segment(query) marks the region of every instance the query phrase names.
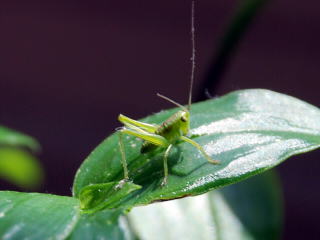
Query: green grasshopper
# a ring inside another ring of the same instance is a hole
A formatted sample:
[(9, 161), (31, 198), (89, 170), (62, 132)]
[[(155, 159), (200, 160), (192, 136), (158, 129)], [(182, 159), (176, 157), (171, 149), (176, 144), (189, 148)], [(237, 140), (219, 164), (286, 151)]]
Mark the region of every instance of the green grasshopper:
[(188, 137), (190, 126), (190, 110), (192, 99), (192, 90), (194, 78), (195, 62), (194, 13), (194, 3), (193, 1), (191, 10), (192, 18), (191, 17), (192, 50), (192, 69), (190, 81), (189, 98), (188, 106), (187, 108), (176, 102), (160, 94), (156, 94), (160, 97), (176, 105), (181, 109), (166, 120), (160, 125), (146, 123), (134, 120), (121, 114), (119, 115), (118, 120), (125, 125), (119, 131), (119, 144), (124, 175), (123, 181), (129, 181), (129, 176), (123, 142), (123, 134), (131, 135), (144, 140), (141, 149), (141, 154), (153, 151), (157, 148), (164, 148), (165, 150), (163, 158), (164, 178), (161, 185), (163, 186), (167, 184), (168, 178), (168, 155), (173, 146), (182, 141), (190, 143), (199, 150), (208, 161), (213, 164), (217, 164), (220, 162), (212, 159), (205, 151), (202, 146)]

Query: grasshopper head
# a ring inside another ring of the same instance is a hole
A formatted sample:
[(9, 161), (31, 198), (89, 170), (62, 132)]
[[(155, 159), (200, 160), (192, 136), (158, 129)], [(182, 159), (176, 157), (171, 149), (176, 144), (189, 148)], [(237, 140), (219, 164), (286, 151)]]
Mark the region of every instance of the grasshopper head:
[(190, 123), (190, 115), (189, 111), (183, 110), (182, 110), (178, 112), (178, 116), (180, 124), (178, 125), (180, 125), (180, 129), (183, 134), (183, 135), (187, 135), (188, 131), (189, 133)]
[[(169, 98), (158, 93), (157, 96), (158, 96), (172, 103), (180, 108), (181, 110), (174, 115), (175, 121), (175, 129), (179, 131), (177, 132), (184, 134), (182, 135), (187, 135), (188, 131), (189, 133), (190, 123), (190, 116), (189, 109), (182, 105)], [(190, 109), (190, 106), (189, 107)]]

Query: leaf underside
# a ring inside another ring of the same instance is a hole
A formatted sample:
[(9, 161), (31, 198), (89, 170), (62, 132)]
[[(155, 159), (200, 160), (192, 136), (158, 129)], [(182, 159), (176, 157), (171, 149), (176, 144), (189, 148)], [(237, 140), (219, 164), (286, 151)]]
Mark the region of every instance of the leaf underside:
[(160, 240), (164, 239), (169, 240), (181, 239), (188, 240), (228, 240), (232, 239), (243, 240), (273, 240), (280, 239), (281, 235), (282, 215), (282, 199), (277, 176), (272, 171), (267, 172), (236, 184), (231, 185), (219, 190), (215, 190), (203, 195), (199, 196), (158, 203), (140, 207), (133, 208), (128, 217), (135, 232), (141, 240)]

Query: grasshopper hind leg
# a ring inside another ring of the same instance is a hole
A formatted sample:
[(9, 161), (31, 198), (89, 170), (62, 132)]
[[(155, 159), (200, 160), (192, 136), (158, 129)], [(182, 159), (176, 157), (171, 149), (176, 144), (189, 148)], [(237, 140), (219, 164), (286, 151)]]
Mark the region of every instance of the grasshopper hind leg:
[[(123, 141), (123, 133), (120, 129), (120, 131), (118, 131), (119, 141), (119, 147), (121, 155), (121, 161), (123, 169), (124, 175), (124, 177), (120, 182), (118, 187), (121, 188), (122, 185), (129, 180), (129, 173), (127, 165), (126, 156)], [(166, 185), (168, 181), (168, 157), (173, 145), (171, 143), (166, 149), (166, 150), (164, 154), (163, 161), (164, 177), (161, 184), (162, 187)]]
[[(119, 187), (121, 188), (121, 187), (125, 182), (129, 181), (129, 174), (128, 167), (126, 159), (125, 149), (123, 139), (123, 134), (127, 134), (131, 136), (134, 136), (143, 140), (157, 147), (161, 146), (162, 147), (168, 147), (170, 145), (165, 138), (159, 135), (148, 132), (144, 130), (138, 128), (129, 124), (127, 124), (129, 128), (124, 127), (120, 130), (118, 130), (119, 141), (119, 145), (121, 156), (121, 163), (123, 168), (124, 178), (124, 179), (120, 181)], [(165, 179), (167, 179), (168, 171), (167, 163), (165, 163), (166, 168), (165, 172), (166, 175)], [(167, 153), (165, 154), (166, 156), (164, 161), (166, 162), (167, 160), (167, 156), (171, 148), (170, 146), (169, 151), (167, 148)]]

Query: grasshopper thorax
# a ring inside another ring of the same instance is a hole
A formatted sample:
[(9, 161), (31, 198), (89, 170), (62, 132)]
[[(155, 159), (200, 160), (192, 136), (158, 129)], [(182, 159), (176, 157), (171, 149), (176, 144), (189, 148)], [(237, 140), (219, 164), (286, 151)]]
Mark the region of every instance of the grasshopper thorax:
[(190, 121), (190, 113), (186, 110), (180, 110), (174, 114), (162, 123), (156, 131), (155, 133), (162, 136), (167, 139), (170, 143), (177, 141), (182, 136), (183, 136), (187, 135), (189, 131)]

